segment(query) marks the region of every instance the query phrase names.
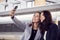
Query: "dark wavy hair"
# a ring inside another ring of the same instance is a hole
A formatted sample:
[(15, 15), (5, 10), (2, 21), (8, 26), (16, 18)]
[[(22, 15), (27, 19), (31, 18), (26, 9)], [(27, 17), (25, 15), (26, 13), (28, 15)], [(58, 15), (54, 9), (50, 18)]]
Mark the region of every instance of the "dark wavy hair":
[(46, 10), (40, 12), (43, 13), (43, 14), (45, 18), (46, 19), (42, 22), (40, 22), (40, 29), (43, 34), (45, 30), (48, 30), (49, 26), (52, 22), (52, 17), (50, 11)]
[(47, 26), (49, 24), (52, 23), (52, 17), (50, 11), (44, 10), (46, 11), (42, 11), (44, 16), (45, 16), (45, 21), (44, 19), (43, 23), (44, 21)]

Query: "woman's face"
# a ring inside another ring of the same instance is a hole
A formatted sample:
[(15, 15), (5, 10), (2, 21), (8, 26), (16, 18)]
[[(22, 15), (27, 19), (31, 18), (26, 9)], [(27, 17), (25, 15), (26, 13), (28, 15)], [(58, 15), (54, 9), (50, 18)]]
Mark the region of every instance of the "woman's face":
[(44, 13), (42, 11), (40, 17), (41, 22), (43, 22), (45, 19)]
[(35, 13), (33, 17), (32, 21), (36, 23), (37, 22), (39, 22), (39, 13)]

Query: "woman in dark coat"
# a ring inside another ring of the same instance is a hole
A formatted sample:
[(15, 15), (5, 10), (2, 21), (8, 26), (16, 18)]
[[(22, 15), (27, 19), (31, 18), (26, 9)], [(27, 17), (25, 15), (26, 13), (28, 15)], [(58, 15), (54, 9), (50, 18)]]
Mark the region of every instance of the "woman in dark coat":
[[(52, 40), (57, 40), (57, 34), (58, 26), (52, 22), (52, 17), (50, 12), (46, 10), (44, 11), (42, 11), (40, 17), (40, 26), (41, 34), (42, 36), (40, 40)], [(46, 31), (46, 35), (45, 39), (44, 38), (45, 33)]]

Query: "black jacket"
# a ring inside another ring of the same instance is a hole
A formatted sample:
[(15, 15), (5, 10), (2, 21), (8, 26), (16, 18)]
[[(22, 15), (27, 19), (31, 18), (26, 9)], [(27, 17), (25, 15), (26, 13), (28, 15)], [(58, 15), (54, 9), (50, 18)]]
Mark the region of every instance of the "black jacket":
[(58, 31), (58, 39), (56, 40), (60, 40), (60, 28)]
[(57, 36), (58, 26), (55, 24), (51, 24), (48, 29), (47, 32), (46, 36), (46, 40), (57, 40)]

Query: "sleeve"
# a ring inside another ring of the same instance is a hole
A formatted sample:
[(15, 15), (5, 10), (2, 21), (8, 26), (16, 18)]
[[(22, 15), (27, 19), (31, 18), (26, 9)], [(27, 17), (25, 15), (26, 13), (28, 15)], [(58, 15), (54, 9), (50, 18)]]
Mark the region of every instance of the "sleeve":
[(20, 21), (15, 17), (14, 16), (12, 17), (11, 18), (16, 26), (22, 29), (23, 30), (25, 30), (26, 26), (26, 24), (21, 22), (22, 21)]

